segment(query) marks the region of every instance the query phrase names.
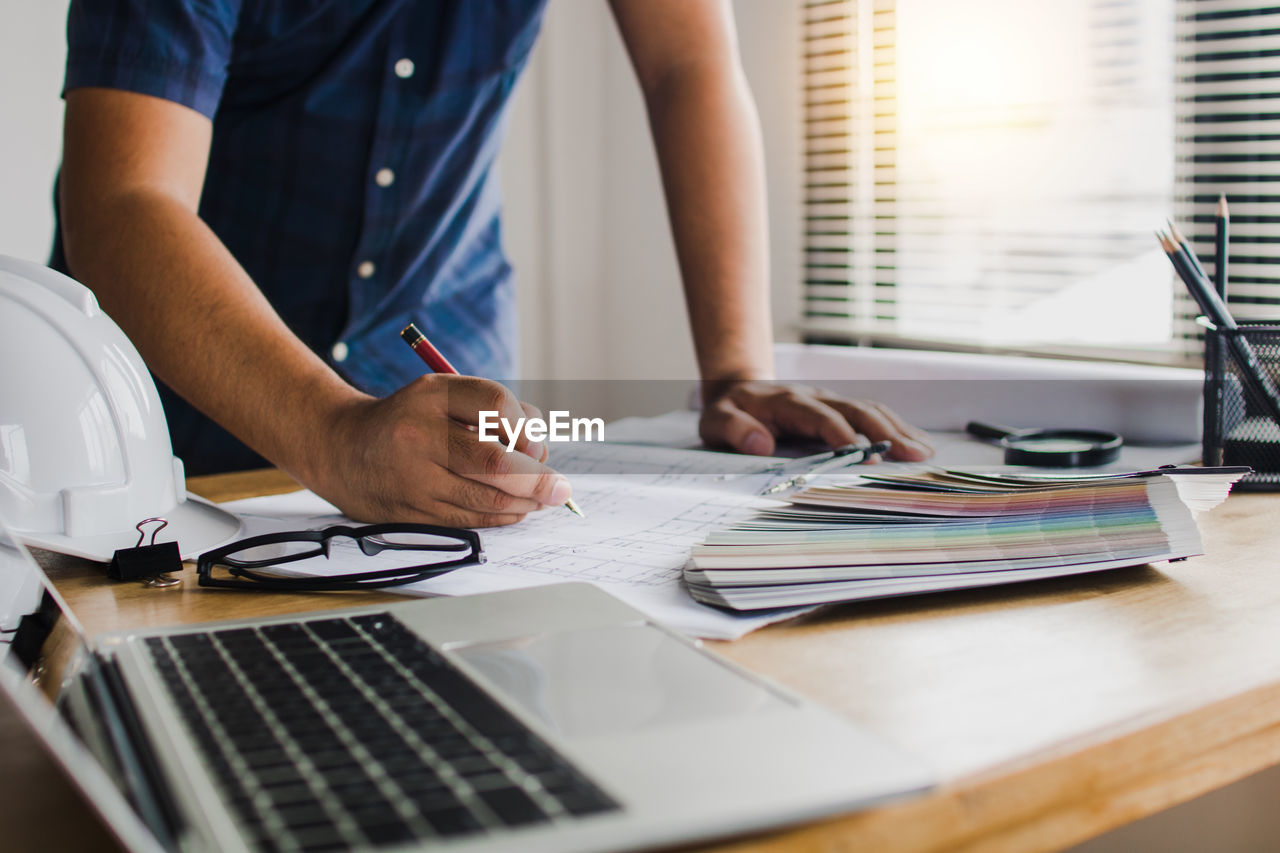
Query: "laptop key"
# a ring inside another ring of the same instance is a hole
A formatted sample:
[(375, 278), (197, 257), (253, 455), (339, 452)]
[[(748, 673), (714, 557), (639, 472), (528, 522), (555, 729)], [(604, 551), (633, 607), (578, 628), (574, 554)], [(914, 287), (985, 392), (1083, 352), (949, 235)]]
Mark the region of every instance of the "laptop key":
[(241, 645), (262, 645), (262, 641), (253, 628), (244, 628), (240, 629), (219, 630), (216, 635), (218, 643), (224, 646)]
[(411, 798), (418, 802), (437, 795), (444, 795), (453, 796), (453, 786), (434, 770), (425, 767), (419, 770), (412, 770), (396, 774), (392, 777), (395, 784)]
[(268, 746), (251, 752), (243, 752), (242, 757), (250, 768), (257, 770), (282, 765), (292, 765), (292, 760), (287, 752), (279, 746)]
[(506, 775), (500, 772), (495, 772), (482, 775), (465, 777), (468, 784), (474, 789), (478, 791), (485, 789), (495, 789), (508, 787), (512, 785), (512, 779)]
[(522, 789), (514, 787), (506, 787), (479, 791), (479, 796), (507, 825), (514, 826), (542, 821), (548, 818), (533, 799)]
[(483, 756), (483, 751), (469, 740), (460, 735), (443, 739), (436, 739), (429, 741), (435, 752), (452, 763), (466, 759)]
[(525, 752), (511, 756), (523, 769), (532, 774), (540, 774), (558, 769), (560, 763), (554, 755), (539, 750)]
[(333, 825), (333, 819), (320, 804), (312, 802), (294, 804), (277, 809), (277, 813), (280, 818), (287, 826), (296, 827), (319, 825)]
[(382, 825), (399, 821), (399, 816), (397, 811), (388, 801), (376, 799), (353, 808), (349, 809), (352, 818), (362, 827)]
[(459, 796), (450, 789), (446, 788), (440, 788), (425, 792), (421, 792), (411, 797), (413, 803), (416, 809), (423, 814), (452, 809), (462, 807), (463, 803)]
[(481, 825), (474, 815), (464, 807), (456, 807), (427, 812), (422, 815), (436, 832), (444, 836), (452, 836), (470, 833), (480, 830)]
[(386, 634), (391, 632), (394, 624), (392, 617), (386, 613), (360, 615), (352, 617), (350, 621), (358, 625), (363, 629), (371, 634)]
[(335, 849), (349, 846), (337, 828), (333, 827), (317, 826), (299, 829), (290, 833), (291, 840), (305, 850), (314, 849)]
[(465, 777), (486, 775), (498, 771), (498, 767), (482, 754), (476, 754), (451, 762), (451, 765), (456, 772)]
[(304, 749), (311, 763), (323, 772), (332, 769), (348, 767), (354, 765), (356, 761), (349, 751), (339, 748), (340, 744), (331, 742), (323, 746), (324, 752), (317, 749)]
[(351, 638), (358, 638), (359, 634), (353, 626), (344, 619), (324, 619), (304, 623), (305, 627), (321, 638), (330, 641), (341, 640)]
[(304, 782), (304, 777), (291, 763), (267, 768), (256, 769), (254, 774), (259, 783), (265, 787), (269, 787), (286, 784), (295, 784)]
[(266, 793), (273, 803), (278, 806), (314, 801), (315, 795), (307, 784), (294, 783), (265, 788)]
[(279, 741), (274, 734), (263, 728), (261, 716), (256, 716), (251, 720), (257, 724), (250, 728), (234, 728), (228, 725), (225, 717), (219, 720), (224, 730), (242, 753), (246, 753), (279, 747)]
[(268, 638), (274, 643), (278, 643), (283, 640), (309, 639), (302, 624), (296, 623), (283, 623), (263, 626), (260, 630), (262, 635)]
[(263, 829), (259, 834), (251, 836), (248, 840), (250, 841), (249, 846), (257, 853), (274, 853), (282, 848), (274, 841), (267, 830)]
[(581, 817), (616, 809), (616, 805), (609, 799), (598, 793), (591, 791), (573, 790), (557, 796), (557, 800), (566, 811), (572, 815)]
[(362, 826), (361, 831), (370, 841), (377, 845), (387, 845), (412, 840), (416, 837), (412, 829), (402, 821), (397, 821), (371, 826)]
[(371, 796), (376, 796), (376, 789), (366, 776), (363, 781), (348, 781), (330, 785), (330, 789), (345, 808), (356, 808), (369, 800)]

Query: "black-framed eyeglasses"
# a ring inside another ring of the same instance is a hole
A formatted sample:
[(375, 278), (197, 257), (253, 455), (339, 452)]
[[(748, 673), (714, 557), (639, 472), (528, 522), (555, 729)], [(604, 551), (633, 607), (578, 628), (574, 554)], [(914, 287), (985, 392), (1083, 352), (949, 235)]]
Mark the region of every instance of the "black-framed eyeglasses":
[[(320, 591), (370, 589), (402, 585), (439, 576), (461, 567), (485, 562), (479, 535), (471, 530), (430, 525), (429, 524), (379, 524), (356, 527), (340, 525), (324, 529), (266, 534), (234, 542), (200, 555), (197, 562), (198, 585), (214, 587), (287, 591)], [(331, 541), (335, 536), (354, 539), (363, 555), (374, 556), (385, 551), (419, 551), (424, 555), (422, 564), (338, 575), (294, 576), (259, 570), (322, 556), (329, 558)], [(438, 559), (426, 559), (425, 554), (436, 555)], [(226, 575), (214, 575), (220, 568)]]

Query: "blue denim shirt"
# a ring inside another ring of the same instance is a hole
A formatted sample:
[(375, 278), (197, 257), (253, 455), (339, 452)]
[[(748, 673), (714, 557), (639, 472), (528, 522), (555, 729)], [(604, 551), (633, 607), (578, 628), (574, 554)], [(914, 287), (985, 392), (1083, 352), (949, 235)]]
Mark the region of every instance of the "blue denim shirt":
[[(502, 252), (498, 187), (492, 167), (501, 138), (508, 97), (535, 41), (546, 0), (73, 0), (69, 15), (66, 90), (89, 86), (121, 89), (172, 100), (212, 118), (213, 136), (199, 214), (237, 258), (294, 332), (358, 387), (381, 397), (424, 372), (424, 366), (397, 335), (410, 320), (416, 323), (461, 372), (501, 379), (514, 376), (516, 343), (512, 272)], [(252, 466), (262, 461), (172, 393), (161, 387), (176, 452), (194, 474)], [(67, 269), (60, 242), (54, 247), (54, 267)]]

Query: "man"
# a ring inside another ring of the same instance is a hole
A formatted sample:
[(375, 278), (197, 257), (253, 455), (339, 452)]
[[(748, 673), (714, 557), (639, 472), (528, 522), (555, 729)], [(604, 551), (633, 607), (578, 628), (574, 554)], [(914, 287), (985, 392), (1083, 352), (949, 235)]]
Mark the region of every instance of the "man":
[[(137, 346), (162, 386), (176, 452), (194, 474), (274, 463), (357, 519), (418, 520), (465, 526), (502, 525), (570, 497), (569, 482), (544, 465), (546, 448), (522, 443), (518, 454), (476, 440), (477, 411), (496, 410), (513, 419), (529, 409), (493, 380), (514, 375), (512, 281), (500, 247), (497, 185), (491, 167), (501, 136), (506, 100), (535, 40), (544, 0), (173, 0), (73, 0), (69, 20), (65, 139), (55, 264), (86, 284)], [(809, 436), (840, 446), (865, 437), (892, 440), (896, 458), (923, 459), (931, 452), (923, 435), (880, 406), (772, 384), (762, 157), (755, 114), (738, 62), (729, 0), (612, 0), (612, 10), (642, 88), (659, 157), (704, 387), (703, 439), (713, 445), (767, 455), (780, 435)], [(468, 377), (428, 375), (396, 333), (412, 319)]]

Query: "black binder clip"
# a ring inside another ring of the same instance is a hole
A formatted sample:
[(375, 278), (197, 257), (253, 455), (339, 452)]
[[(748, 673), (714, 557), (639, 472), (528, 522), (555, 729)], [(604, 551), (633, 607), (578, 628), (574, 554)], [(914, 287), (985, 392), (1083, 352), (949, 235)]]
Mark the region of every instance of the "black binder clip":
[[(109, 578), (120, 581), (143, 580), (146, 587), (163, 588), (180, 584), (182, 580), (167, 573), (182, 570), (182, 562), (177, 542), (155, 543), (156, 536), (168, 523), (166, 519), (156, 517), (142, 520), (135, 526), (140, 535), (137, 544), (131, 548), (123, 548), (115, 551), (107, 572)], [(159, 522), (160, 526), (153, 531), (149, 545), (142, 544), (146, 536), (143, 526), (152, 522)]]

